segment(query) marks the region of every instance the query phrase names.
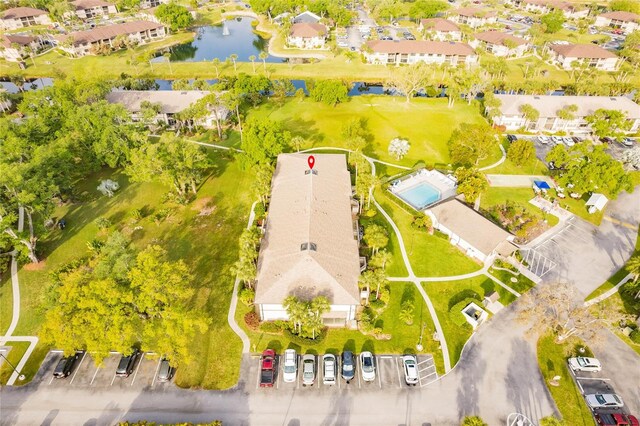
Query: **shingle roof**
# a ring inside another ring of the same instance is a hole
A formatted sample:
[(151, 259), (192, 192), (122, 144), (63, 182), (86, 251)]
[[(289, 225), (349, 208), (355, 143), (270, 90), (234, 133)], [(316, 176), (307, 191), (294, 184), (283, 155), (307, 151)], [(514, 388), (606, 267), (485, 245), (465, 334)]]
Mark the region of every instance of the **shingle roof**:
[(26, 17), (45, 15), (48, 13), (46, 11), (28, 7), (18, 7), (16, 8), (12, 8), (5, 11), (2, 16), (2, 19), (16, 19)]
[[(346, 157), (342, 154), (316, 154), (314, 170), (318, 175), (306, 174), (308, 154), (280, 154), (272, 182), (271, 199), (266, 230), (259, 255), (255, 302), (259, 304), (281, 304), (286, 297), (291, 295), (308, 300), (319, 295), (325, 295), (333, 305), (353, 305), (359, 303), (358, 281), (360, 272), (358, 244), (354, 234), (351, 212), (351, 179), (346, 167)], [(301, 250), (302, 243), (315, 243), (316, 250)]]
[(441, 18), (430, 18), (428, 19), (422, 19), (421, 22), (424, 28), (441, 32), (459, 32), (460, 30), (459, 26), (453, 22), (449, 20)]
[(523, 45), (529, 43), (524, 39), (511, 35), (512, 34), (505, 33), (498, 31), (492, 30), (475, 34), (475, 38), (489, 43), (494, 44), (504, 45), (505, 41), (509, 40), (517, 46)]
[(294, 37), (310, 38), (315, 37), (326, 34), (327, 30), (325, 26), (321, 24), (315, 23), (311, 23), (304, 22), (300, 23), (292, 24), (290, 31), (290, 35)]
[(13, 43), (23, 46), (25, 46), (38, 39), (36, 37), (20, 35), (12, 35), (9, 34), (0, 36), (0, 44), (6, 48), (10, 48)]
[(601, 108), (605, 109), (618, 110), (625, 112), (628, 118), (632, 119), (636, 119), (640, 118), (640, 106), (627, 97), (587, 96), (562, 96), (540, 95), (495, 95), (501, 102), (500, 110), (503, 115), (514, 116), (521, 116), (520, 107), (525, 104), (529, 104), (539, 111), (541, 118), (556, 117), (558, 111), (569, 105), (575, 105), (579, 108), (575, 113), (575, 117), (584, 117)]
[(640, 22), (640, 15), (631, 12), (621, 11), (613, 11), (611, 12), (604, 13), (599, 16), (620, 21), (629, 22)]
[(438, 222), (480, 251), (485, 255), (489, 255), (493, 250), (497, 249), (502, 255), (509, 255), (517, 248), (506, 240), (512, 235), (458, 200), (454, 198), (436, 205), (429, 209), (435, 216)]
[(75, 10), (81, 10), (93, 8), (98, 7), (112, 6), (114, 4), (99, 0), (76, 0), (69, 3), (75, 6)]
[(462, 56), (475, 55), (474, 49), (466, 43), (437, 41), (405, 40), (398, 41), (382, 40), (367, 41), (367, 45), (375, 52), (380, 53), (402, 53), (411, 54), (411, 53), (428, 54), (460, 55)]
[(131, 91), (113, 91), (107, 94), (106, 98), (108, 102), (122, 104), (125, 108), (131, 112), (137, 112), (141, 110), (141, 103), (145, 101), (153, 103), (160, 103), (162, 106), (162, 112), (172, 114), (182, 111), (211, 92), (204, 91), (173, 91), (169, 90), (157, 91), (135, 91)]
[(61, 37), (63, 38), (72, 37), (75, 45), (97, 42), (102, 40), (115, 38), (119, 35), (124, 35), (137, 33), (143, 31), (155, 29), (163, 27), (162, 24), (149, 21), (135, 21), (133, 22), (129, 22), (96, 28), (89, 30), (70, 33), (67, 37)]
[(485, 17), (491, 17), (496, 16), (496, 12), (494, 11), (483, 9), (472, 7), (465, 7), (454, 10), (452, 13), (455, 15), (463, 16), (480, 18)]
[(550, 49), (565, 57), (569, 58), (576, 57), (574, 58), (597, 59), (616, 58), (617, 56), (613, 53), (599, 46), (592, 44), (551, 44)]

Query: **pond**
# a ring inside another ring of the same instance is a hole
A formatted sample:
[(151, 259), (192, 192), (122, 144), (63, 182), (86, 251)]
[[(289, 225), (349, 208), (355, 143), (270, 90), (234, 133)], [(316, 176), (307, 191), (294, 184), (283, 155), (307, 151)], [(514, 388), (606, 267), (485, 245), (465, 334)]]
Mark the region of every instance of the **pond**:
[[(224, 61), (233, 54), (238, 55), (238, 62), (250, 62), (249, 57), (254, 55), (258, 63), (262, 62), (259, 58), (259, 53), (268, 51), (267, 47), (268, 41), (255, 33), (251, 24), (256, 19), (245, 17), (237, 17), (231, 20), (226, 20), (220, 25), (199, 27), (196, 31), (196, 38), (191, 42), (171, 47), (170, 60), (176, 62), (187, 62), (210, 61), (215, 58)], [(285, 59), (269, 56), (265, 62), (280, 63)], [(160, 61), (164, 58), (156, 58)]]
[[(22, 88), (23, 91), (36, 90), (42, 89), (44, 87), (53, 85), (53, 78), (39, 78), (35, 79), (26, 80)], [(4, 88), (8, 93), (16, 94), (20, 91), (19, 87), (15, 84), (7, 80), (0, 80), (0, 87)]]

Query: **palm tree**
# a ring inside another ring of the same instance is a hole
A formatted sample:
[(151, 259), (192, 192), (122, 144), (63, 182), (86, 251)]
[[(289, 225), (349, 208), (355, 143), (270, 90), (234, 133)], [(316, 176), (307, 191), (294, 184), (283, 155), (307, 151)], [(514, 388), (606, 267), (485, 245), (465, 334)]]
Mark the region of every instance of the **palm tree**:
[(251, 61), (253, 69), (253, 70), (254, 75), (256, 71), (255, 68), (255, 63), (256, 57), (255, 55), (251, 55), (250, 57), (249, 55), (249, 60)]
[(370, 265), (377, 268), (381, 268), (382, 270), (386, 270), (386, 266), (391, 263), (392, 259), (391, 253), (385, 249), (383, 249), (376, 253), (376, 255), (372, 257), (370, 261)]
[(212, 63), (215, 69), (216, 73), (216, 78), (218, 79), (220, 78), (219, 69), (221, 62), (219, 58), (214, 58), (212, 61)]
[(540, 115), (539, 111), (535, 109), (532, 105), (528, 104), (524, 104), (519, 107), (519, 112), (522, 114), (526, 121), (524, 126), (528, 129), (530, 122), (538, 120)]
[(292, 136), (290, 143), (293, 148), (298, 152), (299, 152), (302, 145), (304, 144), (305, 140), (303, 137), (299, 136), (294, 136), (293, 138)]
[(267, 69), (266, 68), (266, 60), (269, 56), (267, 53), (267, 52), (262, 51), (264, 52), (260, 52), (259, 57), (263, 62), (263, 67), (266, 74)]
[(626, 266), (626, 268), (629, 272), (630, 273), (634, 275), (634, 282), (637, 282), (640, 277), (640, 255), (636, 255), (632, 257), (631, 257)]
[(575, 114), (578, 110), (578, 106), (574, 104), (569, 104), (571, 105), (566, 105), (561, 109), (556, 112), (557, 116), (564, 121), (563, 126), (563, 130), (567, 130), (566, 129), (568, 122), (575, 119)]
[(236, 60), (238, 59), (238, 55), (236, 54), (231, 54), (229, 57), (233, 63), (234, 68), (234, 72), (237, 73)]
[(367, 205), (367, 209), (371, 208), (370, 207), (370, 204), (373, 194), (374, 189), (379, 185), (382, 184), (382, 180), (375, 174), (372, 174), (370, 179), (368, 183), (369, 187), (368, 192)]
[(171, 74), (173, 74), (172, 68), (171, 66), (170, 53), (164, 53), (163, 56), (166, 60), (168, 62)]
[(294, 333), (298, 334), (301, 330), (305, 312), (304, 312), (306, 307), (294, 296), (289, 296), (284, 299), (283, 303), (283, 307), (285, 308), (291, 322), (292, 322), (294, 329)]

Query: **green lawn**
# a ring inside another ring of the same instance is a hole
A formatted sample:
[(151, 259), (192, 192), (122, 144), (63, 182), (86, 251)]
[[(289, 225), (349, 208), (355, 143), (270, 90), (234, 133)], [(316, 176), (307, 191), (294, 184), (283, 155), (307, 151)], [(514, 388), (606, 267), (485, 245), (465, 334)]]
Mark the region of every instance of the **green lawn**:
[[(317, 354), (330, 353), (338, 354), (344, 350), (350, 350), (358, 353), (367, 350), (379, 354), (387, 354), (417, 353), (416, 346), (419, 340), (421, 329), (421, 324), (424, 324), (423, 342), (423, 353), (432, 353), (439, 374), (444, 374), (444, 367), (442, 355), (439, 344), (432, 339), (435, 328), (425, 304), (413, 283), (405, 282), (392, 282), (390, 286), (391, 294), (390, 303), (386, 310), (379, 316), (375, 324), (383, 329), (383, 333), (392, 335), (389, 340), (378, 340), (371, 336), (365, 335), (356, 330), (340, 329), (329, 329), (325, 338), (318, 344), (302, 346), (291, 341), (282, 334), (275, 334), (248, 330), (244, 321), (244, 314), (252, 309), (240, 304), (236, 313), (236, 320), (247, 332), (251, 340), (252, 352), (260, 352), (267, 348), (275, 349), (279, 353), (288, 348), (296, 349), (300, 353), (308, 352)], [(403, 300), (414, 300), (414, 320), (412, 325), (408, 325), (398, 318)]]
[[(246, 190), (251, 175), (239, 170), (236, 163), (215, 152), (211, 156), (215, 164), (211, 175), (202, 185), (195, 201), (185, 206), (161, 203), (167, 188), (156, 184), (132, 184), (119, 172), (104, 170), (80, 183), (77, 192), (81, 201), (60, 208), (55, 215), (66, 218), (68, 225), (64, 231), (55, 230), (40, 243), (46, 262), (37, 270), (20, 270), (22, 313), (16, 334), (36, 335), (43, 318), (41, 301), (50, 270), (87, 253), (86, 243), (97, 235), (98, 230), (94, 222), (97, 217), (108, 217), (117, 228), (131, 231), (133, 225), (129, 222), (128, 213), (133, 207), (146, 211), (146, 217), (135, 225), (143, 227), (132, 235), (136, 247), (142, 248), (151, 243), (158, 244), (166, 248), (173, 259), (182, 259), (189, 265), (194, 276), (195, 295), (192, 301), (193, 309), (200, 309), (212, 321), (208, 332), (195, 338), (191, 349), (198, 363), (178, 369), (175, 383), (184, 387), (227, 388), (236, 383), (239, 370), (241, 343), (225, 322), (234, 280), (229, 269), (237, 256), (237, 239), (247, 220), (250, 203)], [(117, 180), (122, 186), (113, 198), (100, 197), (95, 189), (99, 180), (107, 177)], [(149, 217), (163, 207), (171, 210), (170, 216), (158, 225)], [(0, 306), (4, 307), (11, 304), (6, 282), (1, 286)], [(215, 205), (215, 209), (210, 216), (197, 216), (205, 204)], [(5, 330), (11, 317), (2, 310), (0, 329)], [(36, 363), (44, 357), (45, 351), (28, 364)]]
[[(385, 248), (392, 256), (390, 264), (387, 264), (387, 269), (386, 271), (388, 276), (397, 277), (406, 277), (408, 274), (406, 267), (399, 248), (399, 243), (396, 235), (388, 221), (383, 217), (381, 213), (377, 212), (375, 216), (368, 218), (363, 215), (360, 219), (360, 225), (364, 226), (366, 230), (367, 225), (374, 223), (383, 226), (386, 230), (389, 237), (389, 242), (386, 248)], [(366, 254), (370, 260), (370, 253), (366, 253)]]
[(555, 226), (560, 220), (555, 216), (550, 214), (546, 214), (529, 202), (535, 195), (531, 188), (490, 187), (485, 194), (482, 195), (481, 200), (481, 208), (487, 210), (494, 206), (503, 204), (507, 201), (513, 201), (526, 208), (529, 212), (543, 220), (546, 219), (549, 227)]
[[(548, 174), (548, 170), (544, 163), (539, 160), (536, 158), (528, 164), (520, 166), (518, 166), (508, 159), (507, 159), (500, 165), (494, 168), (484, 171), (489, 174), (516, 174), (539, 175), (544, 175)], [(501, 144), (507, 153), (510, 143), (506, 139)]]
[(592, 223), (599, 226), (603, 218), (605, 211), (598, 211), (592, 214), (589, 213), (587, 209), (586, 204), (590, 196), (588, 193), (584, 193), (580, 199), (574, 199), (568, 196), (564, 199), (559, 199), (559, 205), (567, 210), (583, 219)]
[[(39, 344), (31, 355), (29, 361), (20, 372), (21, 374), (25, 375), (25, 379), (22, 381), (18, 380), (13, 384), (17, 386), (28, 383), (34, 377), (38, 370), (41, 362), (44, 358), (49, 350), (46, 346)], [(23, 355), (29, 347), (29, 342), (14, 342), (10, 341), (5, 345), (14, 347), (7, 356), (12, 365), (17, 368), (19, 362)], [(6, 384), (13, 372), (13, 368), (5, 361), (3, 359), (0, 371), (0, 384)], [(38, 360), (38, 362), (33, 362), (33, 360)]]
[(440, 282), (423, 282), (422, 284), (433, 304), (444, 332), (452, 364), (457, 363), (464, 345), (473, 333), (472, 326), (465, 322), (459, 322), (461, 315), (458, 309), (452, 309), (461, 302), (468, 299), (475, 299), (475, 303), (481, 306), (482, 299), (490, 292), (495, 291), (500, 295), (500, 302), (507, 305), (515, 300), (515, 296), (484, 275), (465, 280)]
[[(343, 124), (351, 118), (360, 117), (366, 120), (368, 129), (371, 135), (364, 153), (382, 160), (412, 166), (419, 161), (430, 163), (448, 163), (449, 157), (447, 142), (453, 130), (461, 123), (479, 123), (484, 121), (478, 110), (477, 104), (468, 105), (463, 102), (458, 102), (451, 108), (447, 108), (447, 99), (423, 99), (417, 98), (408, 103), (402, 97), (365, 95), (350, 98), (348, 102), (334, 107), (307, 99), (302, 102), (291, 98), (280, 108), (271, 101), (250, 112), (249, 116), (268, 117), (274, 120), (281, 121), (292, 134), (301, 136), (308, 140), (306, 147), (328, 146), (347, 147), (341, 135)], [(411, 145), (408, 154), (398, 162), (388, 154), (388, 144), (395, 137), (406, 138)], [(486, 160), (486, 165), (496, 161), (501, 157), (496, 149), (495, 157)]]
[[(493, 268), (489, 268), (489, 273), (517, 292), (523, 294), (535, 286), (535, 283), (523, 275), (518, 273), (514, 274), (506, 271)], [(511, 297), (515, 298), (512, 293), (506, 291), (505, 298), (508, 301)], [(511, 278), (515, 278), (517, 281), (512, 283)], [(498, 288), (503, 291), (505, 290), (501, 287)], [(501, 296), (502, 299), (502, 293)]]
[[(576, 426), (590, 426), (594, 424), (593, 418), (578, 388), (570, 375), (566, 360), (570, 357), (576, 346), (582, 344), (578, 339), (570, 338), (563, 344), (555, 344), (553, 335), (549, 334), (538, 339), (537, 350), (538, 362), (542, 375), (563, 419), (567, 425)], [(560, 376), (559, 386), (553, 386), (548, 383), (555, 376)]]

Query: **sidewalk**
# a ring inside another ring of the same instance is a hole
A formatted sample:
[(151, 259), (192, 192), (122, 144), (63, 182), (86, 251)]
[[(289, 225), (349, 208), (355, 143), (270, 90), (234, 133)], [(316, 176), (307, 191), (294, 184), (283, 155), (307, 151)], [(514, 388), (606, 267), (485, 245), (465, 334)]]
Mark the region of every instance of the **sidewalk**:
[(534, 180), (539, 180), (547, 182), (551, 187), (555, 186), (552, 181), (548, 176), (536, 175), (510, 175), (490, 174), (486, 174), (487, 178), (489, 181), (491, 187), (527, 187), (532, 188)]

